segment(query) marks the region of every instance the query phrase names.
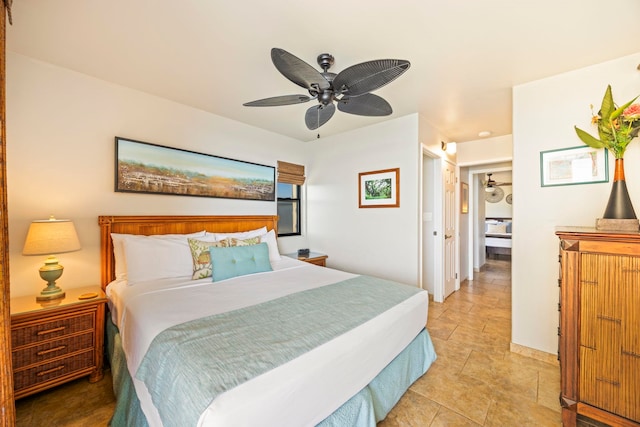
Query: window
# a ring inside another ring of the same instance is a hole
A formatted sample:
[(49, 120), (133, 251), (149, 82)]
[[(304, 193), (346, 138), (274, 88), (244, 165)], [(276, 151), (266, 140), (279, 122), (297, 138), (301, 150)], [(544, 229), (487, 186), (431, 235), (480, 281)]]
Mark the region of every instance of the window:
[(278, 236), (301, 235), (300, 212), (300, 207), (301, 203), (300, 196), (300, 186), (293, 184), (279, 182), (277, 186), (277, 203), (278, 225)]
[(278, 236), (301, 235), (301, 185), (305, 183), (304, 166), (278, 161), (277, 198), (278, 230)]

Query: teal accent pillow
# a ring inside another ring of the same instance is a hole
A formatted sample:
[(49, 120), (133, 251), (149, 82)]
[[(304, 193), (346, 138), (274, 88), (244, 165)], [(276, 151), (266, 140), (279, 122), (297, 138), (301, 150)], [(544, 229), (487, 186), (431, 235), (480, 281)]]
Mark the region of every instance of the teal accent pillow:
[(261, 272), (271, 271), (272, 269), (269, 259), (268, 245), (265, 242), (254, 245), (225, 247), (215, 247), (213, 246), (209, 248), (212, 267), (212, 278), (214, 282), (234, 277)]

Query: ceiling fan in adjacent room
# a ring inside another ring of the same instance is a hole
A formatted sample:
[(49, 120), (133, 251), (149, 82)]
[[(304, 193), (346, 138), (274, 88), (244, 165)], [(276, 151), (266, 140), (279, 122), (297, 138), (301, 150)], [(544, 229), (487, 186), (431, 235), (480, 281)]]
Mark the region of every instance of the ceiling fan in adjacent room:
[(351, 66), (337, 74), (327, 71), (334, 64), (334, 57), (327, 53), (320, 54), (316, 59), (323, 72), (317, 70), (303, 60), (280, 48), (273, 48), (270, 56), (277, 70), (292, 82), (306, 89), (309, 94), (277, 96), (244, 103), (243, 106), (282, 106), (303, 103), (316, 99), (319, 103), (306, 110), (305, 122), (308, 129), (315, 130), (324, 124), (334, 115), (336, 108), (342, 112), (364, 116), (385, 116), (393, 113), (389, 103), (381, 97), (370, 93), (394, 80), (405, 72), (410, 66), (410, 61), (395, 59), (387, 59), (368, 61)]
[(503, 199), (504, 195), (504, 191), (500, 186), (510, 186), (513, 184), (510, 182), (498, 182), (492, 179), (492, 173), (487, 173), (487, 180), (483, 182), (484, 187), (485, 191), (485, 200), (491, 203), (496, 203)]

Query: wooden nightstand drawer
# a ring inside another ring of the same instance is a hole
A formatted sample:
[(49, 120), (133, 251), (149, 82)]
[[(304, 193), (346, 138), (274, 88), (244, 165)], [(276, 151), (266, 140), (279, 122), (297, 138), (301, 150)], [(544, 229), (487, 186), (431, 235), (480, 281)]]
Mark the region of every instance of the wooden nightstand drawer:
[(326, 266), (326, 260), (327, 256), (319, 256), (317, 257), (304, 259), (305, 262), (324, 267)]
[(95, 330), (95, 311), (89, 311), (79, 315), (67, 316), (59, 316), (58, 318), (48, 319), (45, 322), (37, 321), (29, 323), (24, 326), (20, 325), (11, 331), (12, 341), (12, 345), (14, 348), (55, 338), (87, 330)]
[(11, 350), (14, 381), (14, 398), (18, 399), (84, 376), (89, 376), (89, 382), (96, 382), (103, 377), (104, 332), (106, 297), (103, 290), (96, 286), (67, 289), (65, 298), (51, 302), (40, 303), (33, 295), (11, 299)]
[(326, 267), (326, 260), (328, 256), (324, 254), (316, 252), (310, 252), (307, 256), (303, 257), (299, 257), (296, 253), (292, 253), (284, 254), (285, 256), (296, 259), (312, 264), (324, 267)]
[(79, 371), (86, 370), (90, 372), (95, 365), (93, 348), (82, 353), (66, 358), (57, 360), (32, 367), (27, 369), (14, 371), (14, 389), (16, 394), (23, 389), (32, 387), (41, 383), (47, 382)]
[(44, 362), (44, 361), (80, 351), (86, 349), (92, 349), (94, 346), (94, 337), (93, 330), (80, 335), (77, 335), (43, 343), (35, 346), (25, 347), (12, 351), (12, 357), (13, 369), (16, 370), (30, 365)]

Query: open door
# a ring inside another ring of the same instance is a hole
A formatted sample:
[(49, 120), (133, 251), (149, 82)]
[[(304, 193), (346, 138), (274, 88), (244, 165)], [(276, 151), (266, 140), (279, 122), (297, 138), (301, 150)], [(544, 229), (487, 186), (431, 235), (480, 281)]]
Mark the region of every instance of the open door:
[(443, 263), (444, 267), (443, 272), (443, 300), (456, 290), (456, 253), (457, 243), (456, 216), (457, 212), (456, 205), (456, 167), (448, 162), (445, 162), (443, 167), (442, 174), (444, 190), (443, 222), (444, 234), (444, 245), (443, 252), (444, 256)]
[(445, 298), (457, 288), (457, 197), (456, 193), (457, 173), (456, 166), (423, 148), (422, 170), (421, 233), (421, 268), (422, 288), (432, 294), (435, 302), (444, 302)]

